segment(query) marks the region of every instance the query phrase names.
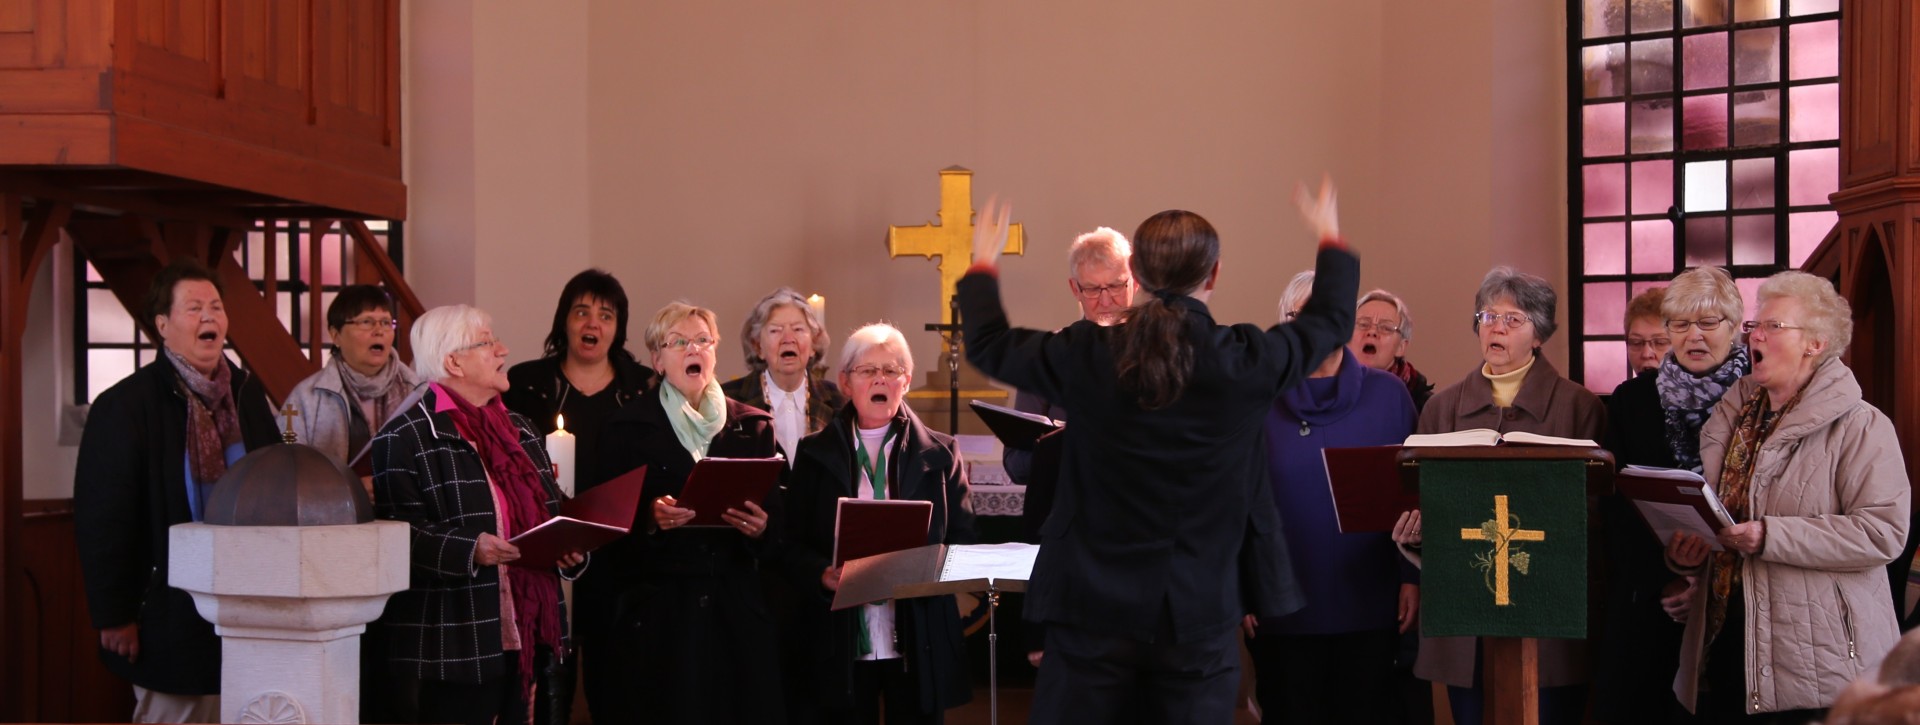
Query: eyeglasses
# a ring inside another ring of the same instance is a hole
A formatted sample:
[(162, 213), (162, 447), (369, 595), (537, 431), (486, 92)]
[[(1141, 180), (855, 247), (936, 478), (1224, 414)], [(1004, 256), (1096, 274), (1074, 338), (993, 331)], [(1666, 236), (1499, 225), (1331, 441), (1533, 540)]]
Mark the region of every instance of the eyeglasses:
[(1671, 340), (1666, 338), (1627, 338), (1626, 345), (1631, 349), (1637, 351), (1644, 350), (1650, 348), (1665, 348), (1671, 346)]
[(1803, 326), (1787, 324), (1776, 320), (1768, 320), (1764, 321), (1746, 321), (1741, 324), (1742, 332), (1751, 333), (1757, 330), (1764, 329), (1769, 335), (1784, 330), (1796, 330), (1807, 329)]
[(1665, 321), (1666, 329), (1675, 334), (1684, 334), (1692, 327), (1696, 327), (1702, 331), (1713, 331), (1719, 328), (1726, 320), (1719, 317), (1709, 317), (1696, 320), (1669, 319)]
[(496, 338), (491, 338), (485, 340), (469, 344), (456, 349), (453, 354), (456, 354), (472, 350), (485, 348), (490, 350), (504, 347), (502, 343)]
[(1132, 282), (1128, 279), (1108, 285), (1094, 287), (1081, 285), (1076, 279), (1074, 284), (1077, 295), (1085, 300), (1094, 301), (1103, 296), (1107, 296), (1116, 301), (1122, 299), (1126, 290), (1130, 289)]
[(894, 380), (906, 375), (908, 371), (902, 367), (891, 365), (878, 366), (872, 365), (863, 365), (847, 370), (849, 377), (859, 380), (870, 380), (879, 375), (887, 380)]
[(388, 329), (397, 329), (399, 322), (391, 317), (380, 318), (374, 317), (362, 317), (346, 321), (344, 326), (351, 326), (364, 332), (371, 331), (377, 328), (384, 327)]
[(1531, 322), (1526, 315), (1519, 313), (1507, 313), (1503, 314), (1490, 311), (1482, 311), (1475, 313), (1474, 318), (1479, 325), (1486, 326), (1492, 326), (1497, 322), (1502, 322), (1508, 330), (1521, 329)]
[(704, 350), (712, 347), (718, 342), (714, 338), (705, 336), (692, 339), (677, 337), (667, 340), (663, 347), (677, 352), (689, 349), (696, 351)]
[(1370, 332), (1377, 332), (1382, 335), (1393, 335), (1399, 333), (1401, 328), (1396, 324), (1389, 324), (1384, 321), (1379, 321), (1369, 318), (1358, 318), (1354, 325), (1355, 329), (1363, 333)]

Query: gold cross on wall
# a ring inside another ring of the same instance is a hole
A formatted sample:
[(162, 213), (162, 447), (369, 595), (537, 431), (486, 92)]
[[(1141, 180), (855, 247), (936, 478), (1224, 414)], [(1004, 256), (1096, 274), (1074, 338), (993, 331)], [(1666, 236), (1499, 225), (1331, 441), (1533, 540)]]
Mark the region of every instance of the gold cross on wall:
[(1461, 528), (1461, 539), (1473, 541), (1493, 541), (1495, 545), (1493, 566), (1495, 581), (1495, 606), (1507, 606), (1511, 604), (1509, 580), (1510, 555), (1509, 542), (1536, 542), (1545, 540), (1545, 531), (1510, 528), (1509, 522), (1508, 495), (1495, 495), (1494, 500), (1494, 537), (1489, 537), (1486, 528)]
[[(941, 193), (940, 223), (917, 226), (889, 226), (888, 247), (891, 258), (907, 256), (940, 257), (940, 311), (942, 324), (953, 323), (949, 301), (955, 293), (957, 282), (972, 263), (971, 254), (973, 209), (971, 205), (971, 171), (957, 165), (940, 171)], [(1010, 225), (1005, 254), (1019, 255), (1023, 253), (1023, 226), (1015, 223)]]
[(297, 437), (292, 427), (294, 417), (300, 415), (299, 411), (289, 404), (285, 404), (279, 413), (285, 420), (285, 424), (283, 432), (283, 443), (297, 443)]

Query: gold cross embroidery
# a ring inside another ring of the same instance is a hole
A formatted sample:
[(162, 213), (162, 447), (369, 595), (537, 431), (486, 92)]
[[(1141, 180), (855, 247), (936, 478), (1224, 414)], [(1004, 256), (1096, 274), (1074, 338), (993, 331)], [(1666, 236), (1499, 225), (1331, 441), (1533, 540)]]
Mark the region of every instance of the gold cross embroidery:
[[(1494, 519), (1484, 523), (1480, 528), (1461, 528), (1461, 539), (1472, 541), (1491, 541), (1494, 546), (1491, 570), (1494, 580), (1491, 587), (1495, 596), (1495, 606), (1508, 606), (1512, 604), (1509, 577), (1509, 566), (1518, 566), (1524, 575), (1527, 567), (1526, 553), (1510, 554), (1509, 542), (1533, 542), (1544, 541), (1546, 532), (1539, 530), (1526, 530), (1517, 528), (1517, 517), (1510, 517), (1507, 495), (1495, 495), (1494, 500)], [(1521, 559), (1514, 562), (1516, 556)]]

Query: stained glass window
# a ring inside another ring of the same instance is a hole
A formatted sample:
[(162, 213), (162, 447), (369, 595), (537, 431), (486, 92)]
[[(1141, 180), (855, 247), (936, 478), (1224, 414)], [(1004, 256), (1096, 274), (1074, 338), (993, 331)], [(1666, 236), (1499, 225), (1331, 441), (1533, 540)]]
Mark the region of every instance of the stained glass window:
[(1802, 264), (1837, 221), (1827, 196), (1838, 189), (1839, 81), (1839, 3), (1835, 0), (1570, 0), (1569, 60), (1578, 71), (1571, 88), (1569, 302), (1571, 373), (1593, 391), (1607, 394), (1627, 376), (1622, 315), (1628, 298), (1690, 266), (1724, 265), (1749, 293), (1767, 275)]

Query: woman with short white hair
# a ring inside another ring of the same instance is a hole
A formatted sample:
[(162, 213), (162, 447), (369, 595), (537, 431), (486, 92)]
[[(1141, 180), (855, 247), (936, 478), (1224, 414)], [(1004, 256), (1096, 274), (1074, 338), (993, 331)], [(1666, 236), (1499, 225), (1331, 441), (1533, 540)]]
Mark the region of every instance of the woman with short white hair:
[(925, 500), (934, 504), (926, 544), (970, 544), (976, 540), (967, 479), (953, 437), (928, 429), (904, 403), (911, 380), (913, 359), (903, 334), (885, 323), (864, 326), (848, 337), (841, 355), (840, 384), (851, 400), (827, 428), (802, 440), (786, 497), (789, 550), (785, 567), (806, 599), (803, 630), (814, 637), (811, 691), (828, 722), (878, 722), (884, 701), (885, 723), (941, 723), (943, 712), (972, 698), (955, 599), (943, 596), (899, 600), (835, 612), (827, 610), (841, 574), (830, 558), (834, 549), (837, 503), (840, 498)]
[(396, 675), (419, 680), (418, 722), (525, 723), (532, 700), (536, 650), (559, 653), (565, 633), (558, 568), (582, 564), (584, 555), (572, 552), (555, 562), (529, 562), (513, 566), (521, 552), (507, 540), (540, 524), (556, 513), (560, 495), (542, 439), (525, 417), (507, 411), (499, 396), (509, 387), (504, 367), (508, 350), (492, 333), (489, 314), (464, 304), (431, 309), (415, 321), (411, 334), (417, 372), (427, 384), (416, 400), (387, 422), (372, 442), (376, 515), (409, 523), (412, 530), (412, 586), (389, 601), (386, 618), (392, 626), (390, 661)]
[(1667, 558), (1676, 571), (1699, 576), (1687, 615), (1675, 690), (1684, 706), (1715, 722), (1766, 714), (1768, 722), (1807, 722), (1821, 718), (1837, 694), (1886, 655), (1900, 636), (1885, 566), (1901, 554), (1909, 532), (1910, 488), (1899, 441), (1889, 418), (1863, 399), (1859, 384), (1841, 359), (1854, 331), (1850, 306), (1825, 278), (1790, 270), (1774, 275), (1759, 287), (1757, 319), (1743, 324), (1752, 360), (1751, 372), (1727, 389), (1700, 432), (1700, 451), (1705, 477), (1737, 523), (1717, 533), (1722, 551), (1710, 552), (1704, 539), (1679, 533), (1668, 545)]

